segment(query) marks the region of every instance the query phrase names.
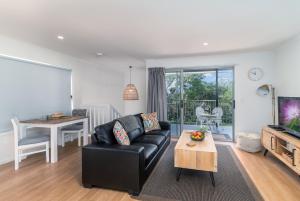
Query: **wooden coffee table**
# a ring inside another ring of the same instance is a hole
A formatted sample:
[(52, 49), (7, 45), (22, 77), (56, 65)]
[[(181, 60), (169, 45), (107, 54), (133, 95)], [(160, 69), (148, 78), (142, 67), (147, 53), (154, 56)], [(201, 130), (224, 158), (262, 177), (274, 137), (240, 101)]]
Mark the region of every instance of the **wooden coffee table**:
[(211, 133), (207, 133), (205, 139), (202, 141), (193, 141), (197, 145), (191, 147), (186, 144), (191, 141), (190, 136), (192, 131), (184, 130), (181, 135), (175, 147), (175, 152), (174, 157), (175, 163), (175, 167), (178, 168), (176, 180), (179, 181), (182, 169), (184, 168), (187, 169), (206, 171), (210, 172), (210, 176), (212, 183), (212, 185), (215, 186), (214, 174), (212, 173), (217, 172), (217, 152), (213, 138)]

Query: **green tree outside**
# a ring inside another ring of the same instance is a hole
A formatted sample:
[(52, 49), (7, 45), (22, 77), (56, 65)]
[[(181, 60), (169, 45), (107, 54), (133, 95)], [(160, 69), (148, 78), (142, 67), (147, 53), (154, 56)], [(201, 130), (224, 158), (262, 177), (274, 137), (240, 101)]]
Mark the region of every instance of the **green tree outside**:
[[(184, 115), (184, 124), (196, 124), (197, 119), (195, 113), (196, 107), (200, 106), (205, 109), (207, 113), (211, 113), (212, 109), (216, 106), (217, 103), (216, 82), (208, 81), (203, 73), (184, 73), (183, 78), (183, 93)], [(180, 79), (179, 73), (167, 73), (166, 76), (167, 93), (168, 93), (167, 99), (168, 105), (168, 120), (173, 123), (178, 122), (179, 118), (179, 114), (178, 107), (180, 103)], [(218, 83), (218, 101), (219, 105), (223, 110), (223, 115), (222, 120), (223, 124), (232, 124), (232, 111), (233, 83), (232, 79), (225, 79), (219, 78)]]

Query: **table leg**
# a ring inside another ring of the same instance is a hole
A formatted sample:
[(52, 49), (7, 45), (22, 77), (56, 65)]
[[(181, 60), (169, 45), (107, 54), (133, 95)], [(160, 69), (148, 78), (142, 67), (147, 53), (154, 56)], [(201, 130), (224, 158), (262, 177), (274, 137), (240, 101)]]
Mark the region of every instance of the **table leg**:
[(215, 187), (215, 181), (213, 172), (209, 172), (210, 174), (210, 176), (213, 187)]
[(84, 119), (83, 126), (83, 145), (87, 145), (88, 143), (88, 119)]
[(57, 142), (57, 132), (58, 128), (56, 126), (52, 126), (51, 129), (51, 141), (50, 139), (51, 143), (50, 141), (51, 145), (51, 163), (56, 163), (58, 160)]
[(178, 168), (176, 177), (176, 181), (179, 181), (182, 170), (182, 168)]

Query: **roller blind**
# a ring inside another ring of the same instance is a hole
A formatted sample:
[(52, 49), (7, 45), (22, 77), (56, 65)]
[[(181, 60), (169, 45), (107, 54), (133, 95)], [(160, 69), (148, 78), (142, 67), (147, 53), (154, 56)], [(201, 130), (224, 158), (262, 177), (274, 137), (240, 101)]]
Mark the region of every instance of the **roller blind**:
[(10, 120), (13, 117), (17, 117), (22, 120), (34, 118), (40, 118), (45, 116), (54, 112), (63, 112), (70, 115), (71, 109), (71, 71), (42, 64), (7, 58), (0, 58), (0, 133), (13, 129)]

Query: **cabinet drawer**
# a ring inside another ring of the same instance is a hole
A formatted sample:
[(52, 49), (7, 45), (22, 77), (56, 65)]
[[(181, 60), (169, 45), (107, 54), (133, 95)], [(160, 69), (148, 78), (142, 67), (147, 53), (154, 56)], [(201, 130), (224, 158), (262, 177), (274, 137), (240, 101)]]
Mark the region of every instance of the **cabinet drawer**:
[(295, 166), (300, 172), (300, 148), (296, 147), (295, 149), (294, 156), (294, 164), (292, 165), (296, 165)]
[(276, 140), (274, 135), (266, 131), (263, 131), (262, 138), (262, 143), (265, 148), (271, 151), (275, 151), (276, 144)]

